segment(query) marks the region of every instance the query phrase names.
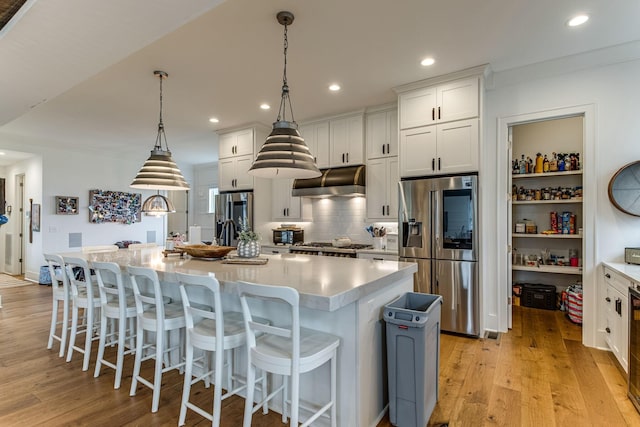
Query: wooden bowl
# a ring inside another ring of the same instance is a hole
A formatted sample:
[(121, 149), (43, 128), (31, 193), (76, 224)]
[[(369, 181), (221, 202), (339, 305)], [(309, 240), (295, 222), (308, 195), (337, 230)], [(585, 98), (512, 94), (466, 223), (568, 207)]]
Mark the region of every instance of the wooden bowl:
[(193, 245), (186, 245), (176, 246), (176, 249), (182, 250), (188, 254), (193, 257), (208, 258), (222, 258), (230, 252), (236, 249), (235, 247), (225, 246), (217, 246), (202, 244), (195, 244)]

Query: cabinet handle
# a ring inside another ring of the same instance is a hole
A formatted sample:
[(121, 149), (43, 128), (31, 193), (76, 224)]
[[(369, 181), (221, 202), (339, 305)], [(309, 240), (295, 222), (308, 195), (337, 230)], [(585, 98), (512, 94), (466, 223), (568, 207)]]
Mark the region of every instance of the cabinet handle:
[(387, 215), (390, 215), (390, 209), (388, 204), (387, 207)]
[(441, 170), (441, 158), (438, 158), (438, 170)]
[(346, 162), (349, 163), (349, 153), (346, 153)]
[(616, 303), (615, 301), (616, 307), (616, 311), (619, 315), (621, 318), (622, 314), (621, 311), (622, 307), (622, 303), (621, 299), (616, 299)]
[(283, 208), (283, 216), (286, 216), (286, 208)]
[(346, 154), (342, 153), (342, 163), (345, 163), (345, 155)]
[(607, 333), (611, 333), (611, 329), (608, 327), (606, 327), (605, 330)]
[(607, 303), (608, 301), (608, 303), (612, 301), (611, 300), (610, 297), (606, 297), (605, 299)]
[(442, 108), (438, 107), (438, 119), (441, 119), (441, 109)]
[(432, 120), (435, 120), (435, 108), (436, 107), (432, 108)]
[(385, 151), (385, 144), (382, 144), (382, 154), (386, 154)]
[(605, 278), (610, 279), (611, 277), (612, 276), (608, 273), (606, 273), (605, 276)]
[(385, 144), (387, 145), (387, 154), (390, 154), (390, 145), (389, 143)]
[(435, 171), (435, 158), (432, 158), (432, 170)]
[(384, 217), (385, 211), (385, 207), (383, 204), (382, 209), (382, 214)]

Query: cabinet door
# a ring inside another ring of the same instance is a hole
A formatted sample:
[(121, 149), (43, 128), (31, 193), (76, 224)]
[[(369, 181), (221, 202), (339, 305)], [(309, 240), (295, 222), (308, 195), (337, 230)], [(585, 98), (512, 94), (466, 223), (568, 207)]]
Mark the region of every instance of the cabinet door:
[(337, 167), (362, 164), (364, 163), (363, 117), (359, 115), (357, 116), (331, 120), (329, 124), (330, 136), (330, 156), (331, 160), (330, 167)]
[(472, 120), (460, 121), (439, 125), (437, 125), (437, 151), (436, 168), (439, 173), (445, 173), (472, 172), (478, 170), (478, 119), (470, 119)]
[(254, 183), (253, 177), (247, 173), (248, 172), (253, 162), (253, 155), (239, 156), (235, 158), (236, 164), (236, 190), (245, 190), (253, 189)]
[(367, 116), (366, 142), (367, 148), (367, 159), (386, 157), (397, 156), (397, 111), (390, 111), (374, 113)]
[(479, 110), (478, 78), (475, 77), (456, 81), (442, 85), (437, 88), (437, 120), (439, 123), (470, 118), (478, 116)]
[(430, 175), (435, 173), (436, 151), (436, 126), (427, 126), (408, 130), (403, 130), (400, 134), (400, 146), (399, 150), (400, 158), (400, 177), (410, 177)]
[(218, 163), (219, 179), (219, 191), (230, 191), (234, 190), (235, 178), (235, 158), (227, 158), (225, 159), (220, 159)]
[(435, 113), (437, 106), (436, 87), (431, 87), (413, 91), (400, 95), (399, 99), (400, 117), (400, 129), (408, 129), (433, 124), (437, 121)]
[(315, 159), (318, 168), (329, 168), (329, 121), (322, 122), (300, 126), (299, 131), (306, 143)]
[[(236, 132), (236, 155), (252, 155), (254, 152), (254, 132), (252, 128), (247, 129)], [(261, 146), (264, 141), (260, 141)]]
[(293, 179), (276, 179), (272, 181), (272, 218), (274, 221), (285, 220), (297, 220), (301, 218), (301, 201), (299, 197), (293, 197), (291, 194), (293, 182)]
[(387, 202), (388, 206), (387, 213), (387, 219), (392, 220), (397, 220), (398, 216), (398, 184), (400, 180), (399, 171), (399, 162), (398, 157), (392, 157), (387, 159), (388, 163), (388, 179), (387, 183), (388, 187), (387, 194)]
[(235, 133), (230, 133), (228, 134), (224, 134), (219, 136), (219, 159), (229, 158), (234, 156), (236, 141), (236, 137)]
[(387, 203), (387, 190), (389, 186), (387, 174), (387, 161), (383, 158), (369, 160), (367, 163), (366, 177), (367, 183), (366, 189), (367, 218), (371, 220), (385, 219)]

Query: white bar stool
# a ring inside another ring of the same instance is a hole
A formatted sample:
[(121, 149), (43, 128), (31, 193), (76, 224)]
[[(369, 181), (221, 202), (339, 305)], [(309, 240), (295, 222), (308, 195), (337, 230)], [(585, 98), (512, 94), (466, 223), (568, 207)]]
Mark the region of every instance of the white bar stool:
[[(253, 407), (255, 369), (284, 376), (282, 386), (270, 393), (265, 400), (269, 400), (282, 390), (283, 401), (282, 422), (287, 423), (288, 383), (291, 380), (291, 396), (290, 405), (291, 409), (290, 424), (298, 427), (299, 409), (299, 386), (300, 374), (311, 371), (330, 361), (330, 401), (312, 414), (302, 425), (304, 427), (309, 425), (328, 410), (330, 410), (331, 427), (336, 427), (336, 371), (337, 349), (340, 343), (340, 337), (314, 330), (300, 327), (299, 316), (299, 293), (291, 287), (261, 285), (238, 281), (238, 286), (247, 335), (248, 359), (247, 388), (243, 426), (251, 427), (252, 414), (264, 404), (264, 400)], [(247, 298), (256, 298), (262, 300), (280, 300), (289, 305), (292, 321), (290, 327), (278, 327), (255, 322)], [(257, 333), (264, 334), (256, 338)]]
[[(70, 338), (66, 361), (71, 362), (74, 349), (83, 354), (83, 360), (82, 371), (88, 370), (91, 353), (92, 341), (99, 339), (97, 332), (97, 327), (96, 314), (98, 314), (100, 309), (100, 301), (99, 292), (96, 285), (92, 280), (91, 273), (87, 262), (84, 258), (68, 257), (64, 257), (67, 275), (71, 284), (72, 314)], [(85, 334), (84, 346), (80, 347), (75, 345), (76, 336), (81, 334)], [(84, 327), (79, 329), (78, 320), (80, 308), (83, 310)], [(75, 267), (79, 267), (82, 272), (82, 277), (76, 278)]]
[[(172, 364), (167, 354), (173, 350), (181, 350), (181, 345), (170, 347), (169, 336), (169, 331), (185, 329), (185, 319), (184, 310), (181, 302), (164, 303), (160, 284), (156, 271), (150, 268), (142, 267), (127, 266), (127, 271), (131, 279), (136, 303), (137, 320), (136, 325), (137, 335), (134, 368), (130, 392), (130, 396), (135, 396), (138, 381), (153, 390), (152, 405), (152, 412), (157, 412), (159, 404), (162, 374), (173, 369), (182, 368), (184, 364), (179, 356), (176, 363)], [(141, 364), (144, 360), (155, 358), (155, 364), (154, 377), (152, 382), (140, 376)], [(144, 345), (145, 332), (155, 332), (155, 344)], [(143, 357), (143, 351), (154, 346), (154, 351)], [(165, 359), (166, 365), (163, 369), (163, 359)]]
[[(124, 356), (135, 352), (135, 319), (137, 314), (136, 310), (135, 299), (132, 293), (127, 294), (123, 281), (122, 273), (119, 265), (111, 262), (92, 262), (91, 266), (95, 273), (100, 294), (101, 308), (100, 337), (94, 377), (99, 377), (102, 364), (115, 370), (114, 389), (119, 389), (121, 384)], [(115, 363), (109, 361), (104, 358), (104, 346), (117, 344), (117, 354)], [(116, 332), (107, 333), (107, 322), (112, 319), (117, 321), (118, 328)], [(125, 349), (126, 338), (131, 342), (129, 350)]]
[[(60, 342), (59, 357), (63, 357), (66, 349), (68, 333), (70, 327), (69, 323), (70, 293), (70, 285), (63, 259), (60, 255), (54, 254), (43, 254), (48, 266), (52, 284), (52, 313), (51, 324), (47, 348), (51, 349), (53, 345), (53, 341), (56, 340)], [(62, 320), (58, 322), (59, 306), (60, 302), (62, 302), (63, 311), (62, 316)], [(56, 334), (58, 324), (62, 327), (59, 335)]]
[[(244, 321), (241, 312), (223, 312), (220, 294), (220, 284), (212, 272), (208, 276), (176, 273), (180, 287), (180, 291), (185, 313), (186, 325), (186, 352), (184, 382), (180, 414), (178, 425), (182, 427), (185, 423), (187, 408), (212, 421), (212, 426), (216, 427), (220, 426), (221, 402), (246, 388), (246, 384), (242, 384), (233, 390), (232, 358), (231, 350), (238, 348), (246, 344), (246, 337)], [(213, 413), (208, 412), (189, 401), (191, 386), (204, 379), (207, 385), (212, 372), (214, 376), (214, 388)], [(204, 351), (203, 362), (203, 373), (199, 376), (192, 379), (192, 373), (194, 362), (194, 348)], [(227, 354), (226, 367), (227, 378), (226, 393), (222, 395), (222, 376), (225, 363), (225, 354)], [(208, 369), (209, 352), (215, 352), (214, 369)], [(266, 390), (266, 376), (263, 375), (261, 390)], [(268, 323), (266, 319), (254, 318), (255, 322)], [(197, 295), (198, 304), (193, 302), (193, 295)], [(203, 309), (202, 303), (206, 304)]]

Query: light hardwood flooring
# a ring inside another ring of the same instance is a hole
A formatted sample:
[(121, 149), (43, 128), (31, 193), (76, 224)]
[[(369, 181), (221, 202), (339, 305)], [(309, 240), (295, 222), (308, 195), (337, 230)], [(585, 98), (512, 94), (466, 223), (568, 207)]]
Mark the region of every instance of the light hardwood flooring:
[[(440, 386), (439, 401), (428, 425), (471, 426), (640, 426), (640, 417), (626, 396), (626, 380), (610, 353), (581, 346), (580, 327), (572, 324), (559, 312), (515, 307), (513, 330), (494, 339), (473, 339), (443, 334), (441, 340)], [(103, 426), (176, 426), (183, 378), (175, 371), (164, 374), (159, 412), (151, 414), (151, 390), (140, 386), (136, 397), (128, 397), (133, 357), (127, 356), (121, 390), (113, 390), (113, 371), (104, 367), (100, 378), (93, 378), (95, 347), (89, 371), (81, 372), (81, 358), (76, 354), (70, 364), (58, 357), (56, 345), (52, 351), (46, 349), (51, 307), (49, 286), (33, 286), (2, 290), (4, 307), (0, 311), (0, 426), (59, 426), (80, 425)], [(223, 402), (222, 425), (232, 427), (241, 426), (244, 400), (234, 397)], [(282, 426), (279, 415), (273, 412), (266, 416), (255, 414), (253, 425), (268, 427)], [(200, 404), (210, 408), (212, 390), (196, 384), (193, 389)], [(210, 425), (206, 420), (189, 410), (186, 425)], [(146, 362), (143, 369), (150, 374), (152, 362)], [(391, 426), (386, 416), (378, 427)]]

